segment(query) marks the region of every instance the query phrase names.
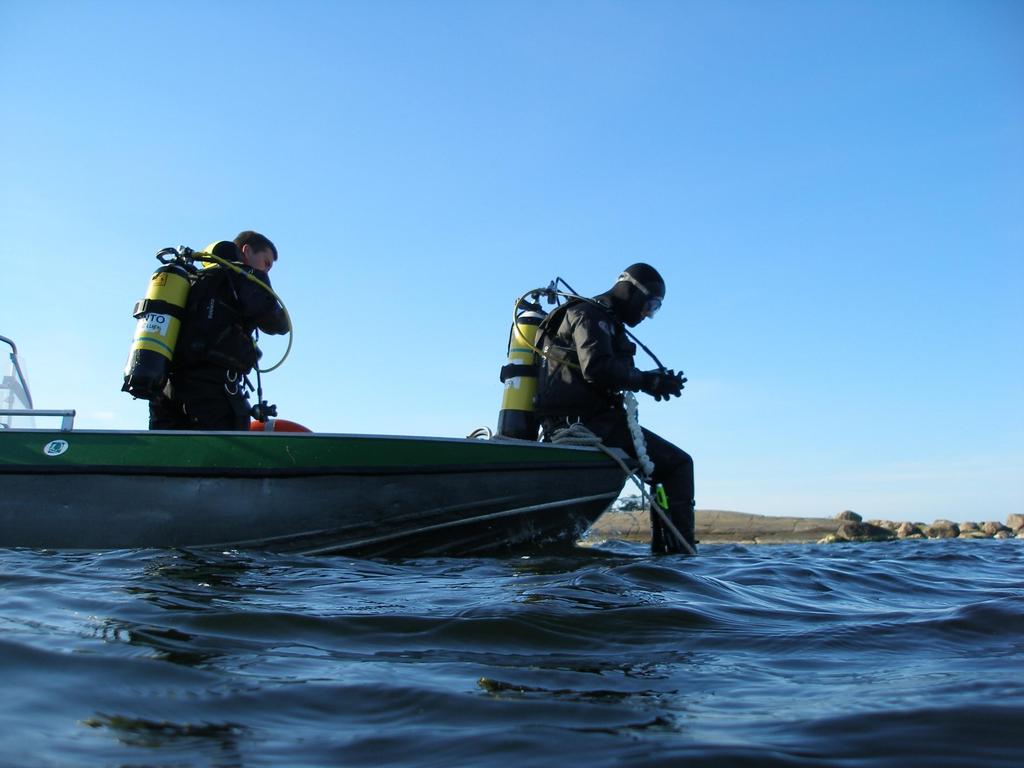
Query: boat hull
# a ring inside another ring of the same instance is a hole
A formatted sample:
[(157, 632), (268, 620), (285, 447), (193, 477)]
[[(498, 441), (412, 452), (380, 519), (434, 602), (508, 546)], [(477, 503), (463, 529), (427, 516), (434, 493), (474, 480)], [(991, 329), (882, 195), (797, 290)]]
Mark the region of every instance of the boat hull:
[(617, 497), (626, 477), (617, 463), (595, 449), (518, 442), (342, 435), (253, 433), (57, 432), (0, 432), (0, 546), (62, 549), (183, 548), (258, 549), (311, 554), (344, 553), (359, 555), (451, 555), (492, 553), (567, 544), (575, 541)]

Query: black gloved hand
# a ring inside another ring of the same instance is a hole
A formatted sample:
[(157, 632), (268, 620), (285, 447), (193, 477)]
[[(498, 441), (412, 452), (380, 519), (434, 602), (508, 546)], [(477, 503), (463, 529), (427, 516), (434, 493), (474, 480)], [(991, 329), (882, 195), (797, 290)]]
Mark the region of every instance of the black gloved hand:
[(672, 370), (656, 370), (642, 373), (641, 391), (653, 396), (656, 401), (668, 400), (672, 397), (679, 397), (687, 381), (682, 372), (677, 373)]

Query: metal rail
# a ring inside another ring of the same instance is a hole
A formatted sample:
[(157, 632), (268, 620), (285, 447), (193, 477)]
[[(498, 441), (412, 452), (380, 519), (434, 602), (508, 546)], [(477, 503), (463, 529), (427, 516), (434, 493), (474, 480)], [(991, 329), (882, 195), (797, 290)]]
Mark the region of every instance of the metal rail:
[[(0, 416), (16, 417), (20, 416), (59, 417), (62, 419), (60, 431), (65, 432), (73, 430), (73, 424), (76, 411), (72, 409), (68, 410), (21, 409), (0, 409)], [(0, 429), (11, 429), (10, 425), (0, 423)]]
[(17, 376), (18, 382), (25, 396), (23, 399), (30, 410), (33, 406), (31, 395), (28, 385), (21, 370), (18, 359), (17, 348), (13, 340), (7, 337), (0, 335), (0, 342), (4, 342), (10, 346), (12, 351), (10, 355), (10, 359), (12, 363), (13, 371)]

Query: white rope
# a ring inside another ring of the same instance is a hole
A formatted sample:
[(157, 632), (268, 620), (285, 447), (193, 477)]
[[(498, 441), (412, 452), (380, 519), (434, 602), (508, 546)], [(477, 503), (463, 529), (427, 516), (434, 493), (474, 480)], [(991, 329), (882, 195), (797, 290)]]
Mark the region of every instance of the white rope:
[[(653, 485), (654, 464), (647, 453), (646, 441), (639, 423), (638, 414), (638, 403), (634, 393), (626, 391), (623, 396), (627, 422), (641, 468), (644, 474), (644, 479), (648, 481)], [(670, 531), (688, 554), (696, 555), (695, 550), (673, 523), (657, 501), (649, 502), (644, 493), (644, 483), (639, 483), (642, 493), (642, 503), (656, 513), (665, 527)]]
[(638, 403), (634, 394), (630, 391), (626, 391), (623, 396), (628, 426), (641, 468), (645, 478), (652, 478), (654, 470), (654, 465), (647, 453), (645, 439), (638, 418)]
[(600, 438), (581, 423), (578, 422), (557, 430), (550, 437), (551, 444), (564, 445), (589, 446), (596, 447), (615, 461), (630, 480), (631, 478), (640, 490), (645, 506), (647, 495), (646, 487), (636, 471), (632, 469), (611, 449), (604, 445)]
[(556, 444), (565, 445), (600, 446), (602, 443), (599, 437), (581, 423), (577, 422), (566, 427), (556, 430), (551, 437), (551, 442)]

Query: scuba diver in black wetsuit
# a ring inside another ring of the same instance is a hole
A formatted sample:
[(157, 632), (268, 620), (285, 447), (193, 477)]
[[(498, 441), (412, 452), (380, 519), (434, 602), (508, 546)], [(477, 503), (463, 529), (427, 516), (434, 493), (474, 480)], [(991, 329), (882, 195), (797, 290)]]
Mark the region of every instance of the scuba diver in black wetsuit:
[[(627, 267), (610, 290), (590, 300), (574, 298), (552, 311), (539, 325), (535, 347), (542, 353), (535, 408), (547, 437), (577, 421), (599, 437), (605, 445), (621, 448), (637, 459), (623, 400), (622, 391), (642, 391), (660, 400), (680, 396), (686, 379), (672, 370), (639, 371), (634, 365), (635, 345), (628, 339), (624, 325), (632, 328), (657, 312), (665, 295), (665, 282), (655, 268), (643, 263)], [(689, 454), (647, 429), (643, 429), (647, 453), (654, 465), (652, 485), (662, 484), (668, 498), (668, 517), (695, 553), (694, 486), (693, 461)], [(653, 513), (651, 550), (657, 553), (672, 553), (688, 551)]]
[[(251, 336), (256, 329), (269, 334), (283, 334), (290, 330), (287, 314), (270, 291), (233, 269), (215, 264), (199, 271), (188, 293), (179, 336), (163, 392), (150, 400), (149, 429), (218, 430), (248, 430), (252, 411), (248, 398), (246, 376), (256, 364), (261, 354)], [(269, 272), (278, 256), (277, 249), (269, 239), (257, 232), (244, 231), (232, 241), (220, 241), (209, 249), (214, 255), (234, 264), (269, 287)]]

